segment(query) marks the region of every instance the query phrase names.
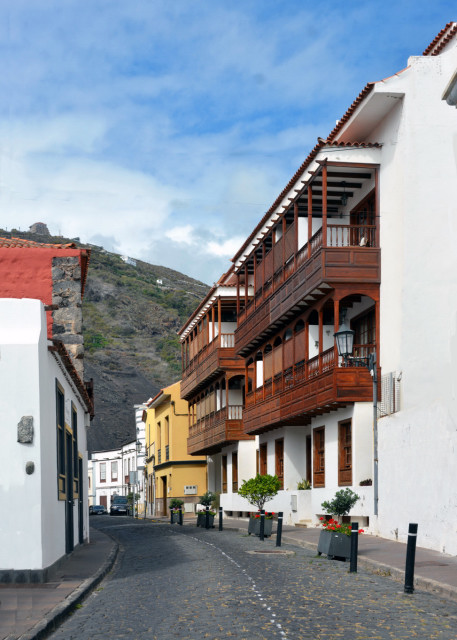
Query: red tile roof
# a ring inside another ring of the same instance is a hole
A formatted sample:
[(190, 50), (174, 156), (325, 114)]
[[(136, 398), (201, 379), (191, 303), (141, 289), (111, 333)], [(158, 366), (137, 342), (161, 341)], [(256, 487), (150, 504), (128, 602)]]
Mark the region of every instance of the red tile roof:
[(35, 248), (47, 248), (64, 249), (68, 249), (77, 248), (75, 243), (60, 244), (48, 243), (40, 243), (25, 239), (12, 237), (13, 238), (8, 238), (0, 237), (0, 247), (9, 248), (22, 248), (26, 247)]
[(381, 148), (382, 144), (375, 142), (374, 143), (370, 142), (355, 142), (334, 141), (325, 144), (325, 146), (337, 147), (341, 147), (343, 148), (347, 147), (354, 148)]
[(448, 22), (445, 26), (437, 35), (424, 51), (422, 55), (425, 56), (429, 55), (434, 56), (438, 55), (444, 47), (452, 38), (457, 32), (457, 23), (453, 22)]

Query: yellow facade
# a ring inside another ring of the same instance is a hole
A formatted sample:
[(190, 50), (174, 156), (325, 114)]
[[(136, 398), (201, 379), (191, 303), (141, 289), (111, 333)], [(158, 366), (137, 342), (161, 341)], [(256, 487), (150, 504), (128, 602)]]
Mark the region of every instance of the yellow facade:
[(198, 503), (199, 497), (207, 491), (207, 465), (206, 456), (192, 456), (187, 453), (187, 440), (189, 433), (188, 402), (180, 398), (180, 381), (161, 390), (147, 405), (145, 420), (146, 428), (146, 447), (148, 502), (150, 514), (158, 516), (169, 514), (169, 503), (172, 498), (184, 499), (184, 513), (194, 513), (194, 505)]

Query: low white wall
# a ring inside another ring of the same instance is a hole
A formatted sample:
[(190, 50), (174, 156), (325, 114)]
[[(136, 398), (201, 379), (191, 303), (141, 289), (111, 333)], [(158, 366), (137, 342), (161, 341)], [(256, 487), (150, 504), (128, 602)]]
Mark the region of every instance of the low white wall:
[(455, 453), (457, 449), (457, 431), (454, 416), (443, 406), (437, 403), (419, 411), (401, 412), (379, 420), (379, 508), (378, 531), (381, 536), (406, 542), (409, 523), (418, 523), (417, 545), (453, 555), (457, 555), (457, 500), (455, 488)]

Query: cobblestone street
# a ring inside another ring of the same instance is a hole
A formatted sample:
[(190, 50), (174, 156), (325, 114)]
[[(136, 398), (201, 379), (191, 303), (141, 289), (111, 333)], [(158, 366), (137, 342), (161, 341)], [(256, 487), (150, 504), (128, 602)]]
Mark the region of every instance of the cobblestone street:
[(100, 516), (94, 526), (119, 540), (122, 551), (113, 570), (97, 589), (51, 637), (57, 640), (89, 640), (127, 638), (134, 640), (201, 639), (219, 639), (226, 638), (251, 640), (280, 638), (290, 640), (380, 639), (401, 640), (410, 638), (452, 640), (457, 639), (457, 604), (418, 590), (411, 596), (403, 595), (402, 585), (387, 577), (359, 569), (357, 574), (348, 574), (349, 565), (315, 556), (313, 552), (288, 544), (280, 548), (289, 554), (247, 553), (253, 551), (276, 551), (274, 540), (260, 541), (252, 536), (232, 531), (203, 530), (195, 527), (161, 524)]

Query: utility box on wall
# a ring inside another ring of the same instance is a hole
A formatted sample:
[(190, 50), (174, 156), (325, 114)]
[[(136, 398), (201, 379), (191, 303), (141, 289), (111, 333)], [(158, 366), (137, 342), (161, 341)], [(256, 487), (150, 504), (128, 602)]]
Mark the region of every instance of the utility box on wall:
[(185, 485), (184, 488), (184, 495), (196, 495), (197, 493), (197, 485)]

